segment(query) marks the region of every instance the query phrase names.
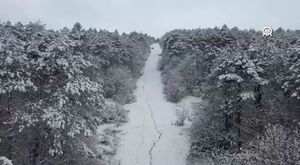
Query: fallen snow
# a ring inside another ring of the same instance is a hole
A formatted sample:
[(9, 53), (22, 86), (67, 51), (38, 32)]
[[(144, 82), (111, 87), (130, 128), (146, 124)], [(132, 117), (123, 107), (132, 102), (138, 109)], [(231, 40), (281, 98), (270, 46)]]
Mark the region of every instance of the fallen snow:
[(12, 161), (7, 158), (2, 156), (1, 158), (0, 156), (0, 165), (13, 165)]
[(189, 148), (189, 144), (187, 136), (182, 127), (178, 127), (173, 124), (176, 120), (175, 111), (176, 104), (173, 104), (166, 101), (162, 92), (163, 86), (157, 65), (160, 58), (161, 49), (158, 44), (154, 44), (151, 54), (149, 57), (144, 69), (144, 73), (137, 83), (138, 87), (135, 94), (137, 99), (135, 103), (127, 105), (124, 108), (130, 110), (129, 115), (129, 122), (120, 128), (123, 132), (120, 138), (121, 138), (120, 146), (116, 155), (114, 164), (127, 165), (186, 165), (186, 158)]

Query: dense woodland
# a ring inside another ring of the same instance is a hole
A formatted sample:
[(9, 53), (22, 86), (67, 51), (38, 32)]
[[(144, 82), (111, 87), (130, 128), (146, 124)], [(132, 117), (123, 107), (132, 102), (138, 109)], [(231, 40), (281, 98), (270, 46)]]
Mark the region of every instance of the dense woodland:
[[(72, 29), (65, 28), (59, 31), (49, 30), (41, 23), (34, 23), (24, 24), (18, 23), (13, 25), (9, 22), (0, 23), (0, 156), (6, 156), (16, 165), (35, 165), (98, 164), (106, 164), (105, 156), (114, 152), (96, 148), (97, 144), (110, 145), (110, 141), (99, 141), (93, 139), (98, 126), (109, 123), (116, 123), (125, 121), (126, 115), (124, 109), (119, 105), (134, 101), (133, 91), (136, 80), (139, 76), (150, 51), (150, 45), (155, 39), (143, 34), (134, 32), (129, 34), (120, 34), (116, 31), (110, 32), (103, 30), (90, 29), (86, 30), (77, 22)], [(106, 99), (116, 104), (107, 104)]]
[[(133, 91), (136, 87), (136, 81), (140, 76), (150, 51), (150, 46), (156, 40), (145, 34), (133, 32), (129, 34), (121, 34), (104, 30), (85, 29), (77, 22), (72, 29), (65, 28), (57, 31), (47, 29), (41, 22), (25, 24), (0, 23), (0, 157), (0, 163), (8, 158), (16, 165), (76, 165), (84, 164), (93, 165), (110, 164), (110, 158), (114, 154), (117, 143), (116, 130), (104, 130), (100, 140), (97, 134), (99, 126), (111, 124), (117, 125), (126, 121), (126, 110), (121, 106), (134, 101)], [(221, 28), (184, 30), (174, 30), (167, 33), (159, 40), (163, 51), (159, 65), (164, 85), (164, 93), (168, 101), (177, 102), (187, 96), (195, 96), (201, 101), (188, 119), (193, 122), (189, 130), (190, 138), (189, 164), (198, 164), (204, 159), (214, 164), (277, 165), (289, 165), (300, 164), (300, 31), (285, 30), (280, 28), (275, 31), (272, 37), (263, 37), (261, 31), (230, 29), (225, 25)]]
[(216, 164), (242, 164), (257, 165), (264, 164), (269, 165), (300, 164), (300, 110), (300, 31), (285, 30), (280, 28), (275, 31), (272, 37), (263, 37), (261, 32), (253, 30), (240, 30), (236, 28), (230, 29), (225, 25), (221, 28), (187, 30), (174, 30), (167, 33), (162, 37), (160, 43), (163, 49), (159, 68), (162, 72), (165, 96), (170, 102), (177, 102), (187, 95), (198, 96), (202, 101), (193, 114), (192, 126), (190, 130), (191, 144), (189, 158), (190, 164), (195, 164), (202, 159), (207, 159)]

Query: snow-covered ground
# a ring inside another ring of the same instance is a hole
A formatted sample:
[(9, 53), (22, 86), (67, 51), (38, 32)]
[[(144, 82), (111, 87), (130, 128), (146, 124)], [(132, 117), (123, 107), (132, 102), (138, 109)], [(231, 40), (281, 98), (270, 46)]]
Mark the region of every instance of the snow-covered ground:
[(120, 138), (121, 140), (117, 155), (115, 156), (116, 164), (125, 165), (185, 165), (187, 152), (188, 154), (189, 146), (188, 139), (186, 134), (182, 127), (175, 126), (174, 123), (176, 119), (175, 110), (176, 105), (166, 101), (162, 92), (163, 90), (163, 86), (157, 65), (160, 58), (161, 49), (158, 44), (154, 44), (152, 51), (145, 66), (143, 76), (139, 79), (136, 91), (136, 102), (125, 106), (125, 109), (130, 110), (129, 115), (129, 122), (122, 126), (121, 129), (123, 133)]

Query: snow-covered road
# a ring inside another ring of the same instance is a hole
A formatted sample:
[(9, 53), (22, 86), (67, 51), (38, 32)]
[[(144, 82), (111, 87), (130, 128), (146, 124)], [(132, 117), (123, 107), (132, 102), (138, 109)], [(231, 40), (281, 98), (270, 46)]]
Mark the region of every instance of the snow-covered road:
[(166, 101), (162, 92), (163, 88), (163, 85), (161, 81), (160, 73), (157, 68), (158, 62), (160, 58), (161, 49), (158, 44), (154, 44), (152, 51), (146, 63), (143, 76), (138, 81), (136, 92), (136, 102), (125, 106), (126, 109), (130, 110), (129, 117), (129, 122), (122, 126), (123, 135), (121, 135), (121, 143), (115, 158), (120, 165), (185, 165), (186, 156), (189, 147), (187, 137), (182, 133), (182, 128), (176, 126), (172, 124), (176, 119), (174, 111), (175, 105)]

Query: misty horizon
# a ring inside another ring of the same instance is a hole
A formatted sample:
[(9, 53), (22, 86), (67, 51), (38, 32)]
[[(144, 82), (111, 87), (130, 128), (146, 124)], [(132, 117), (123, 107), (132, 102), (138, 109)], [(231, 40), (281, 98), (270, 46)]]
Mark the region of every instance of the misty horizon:
[(78, 21), (85, 29), (94, 28), (98, 30), (103, 29), (110, 31), (118, 30), (121, 33), (128, 33), (133, 31), (146, 33), (152, 36), (160, 37), (167, 32), (174, 29), (186, 29), (209, 28), (220, 27), (225, 24), (230, 28), (237, 27), (240, 29), (251, 29), (260, 30), (267, 25), (274, 29), (281, 28), (295, 30), (300, 28), (300, 22), (298, 18), (300, 14), (296, 7), (300, 5), (300, 2), (293, 0), (286, 3), (283, 1), (272, 1), (268, 0), (262, 2), (258, 0), (252, 1), (242, 1), (232, 0), (224, 2), (216, 0), (207, 2), (203, 0), (199, 1), (194, 0), (182, 1), (177, 0), (173, 1), (169, 0), (161, 1), (156, 0), (152, 1), (124, 0), (106, 1), (102, 0), (98, 1), (94, 0), (82, 1), (76, 0), (72, 1), (68, 0), (63, 1), (53, 0), (52, 1), (46, 0), (43, 1), (39, 0), (2, 0), (0, 3), (0, 21), (3, 22), (9, 21), (13, 23), (19, 22), (23, 23), (34, 22), (39, 20), (44, 24), (46, 24), (46, 28), (57, 30), (61, 29), (65, 27), (71, 28)]

